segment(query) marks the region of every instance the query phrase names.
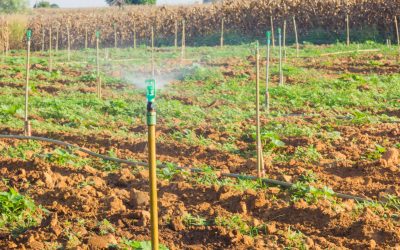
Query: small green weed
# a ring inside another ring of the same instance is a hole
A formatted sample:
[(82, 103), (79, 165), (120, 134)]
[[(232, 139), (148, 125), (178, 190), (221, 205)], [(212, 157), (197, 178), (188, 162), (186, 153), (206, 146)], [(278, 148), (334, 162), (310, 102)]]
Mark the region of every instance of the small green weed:
[(366, 154), (366, 158), (367, 158), (371, 160), (377, 160), (381, 158), (383, 153), (384, 153), (386, 152), (386, 148), (378, 144), (376, 144), (374, 150), (369, 152)]
[(198, 215), (196, 216), (191, 215), (193, 214), (188, 213), (183, 216), (182, 221), (186, 226), (206, 226), (210, 224), (206, 219)]
[(321, 155), (320, 154), (312, 144), (311, 146), (307, 147), (296, 147), (295, 154), (294, 152), (293, 159), (294, 159), (308, 163), (313, 163), (317, 162), (321, 159)]

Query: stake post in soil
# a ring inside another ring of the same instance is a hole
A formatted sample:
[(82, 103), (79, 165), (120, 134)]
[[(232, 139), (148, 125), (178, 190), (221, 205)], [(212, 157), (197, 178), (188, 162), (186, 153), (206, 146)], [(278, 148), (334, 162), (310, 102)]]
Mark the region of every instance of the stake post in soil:
[(27, 49), (26, 68), (26, 75), (25, 94), (25, 106), (24, 125), (24, 132), (25, 136), (31, 136), (31, 127), (30, 122), (28, 116), (28, 111), (29, 91), (29, 87), (30, 67), (30, 52), (31, 42), (32, 30), (28, 29), (26, 34), (27, 38)]
[(222, 18), (221, 23), (221, 34), (220, 43), (220, 47), (223, 48), (224, 44), (224, 18)]
[(97, 30), (96, 33), (96, 59), (97, 77), (97, 97), (100, 98), (101, 98), (101, 84), (100, 69), (99, 52), (99, 47), (100, 31)]
[(156, 88), (154, 79), (146, 80), (147, 90), (146, 97), (147, 95), (147, 114), (148, 136), (148, 143), (149, 153), (148, 157), (149, 165), (150, 189), (150, 204), (151, 226), (151, 244), (153, 250), (159, 250), (158, 227), (158, 210), (157, 187), (156, 164), (156, 148), (155, 137), (156, 113), (155, 104)]
[(266, 59), (266, 92), (265, 96), (266, 102), (266, 106), (267, 114), (269, 114), (270, 110), (270, 104), (269, 85), (269, 77), (270, 59), (270, 53), (271, 37), (271, 33), (272, 32), (268, 31), (266, 33), (267, 44)]
[(283, 84), (283, 75), (282, 58), (282, 35), (281, 28), (278, 28), (279, 51), (279, 76), (280, 74), (279, 86), (282, 86)]
[(257, 40), (256, 45), (256, 121), (257, 145), (257, 175), (260, 179), (263, 175), (263, 160), (261, 144), (260, 131), (260, 104), (259, 106), (260, 100), (260, 94), (259, 96), (260, 88), (259, 84), (260, 74), (260, 59), (259, 44)]
[(293, 17), (293, 22), (295, 35), (296, 47), (296, 57), (299, 57), (299, 42), (297, 28), (296, 19), (294, 15)]

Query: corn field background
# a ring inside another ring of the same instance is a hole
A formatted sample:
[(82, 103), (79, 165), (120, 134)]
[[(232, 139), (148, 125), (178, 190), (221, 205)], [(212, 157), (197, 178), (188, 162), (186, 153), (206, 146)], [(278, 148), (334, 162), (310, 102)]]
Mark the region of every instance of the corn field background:
[[(151, 26), (155, 27), (156, 45), (160, 45), (160, 40), (172, 45), (177, 29), (179, 40), (182, 29), (182, 21), (185, 20), (186, 33), (188, 45), (199, 45), (201, 38), (217, 36), (221, 29), (221, 23), (224, 19), (225, 34), (234, 33), (242, 37), (261, 38), (267, 29), (270, 29), (272, 15), (275, 29), (283, 26), (283, 21), (287, 20), (288, 41), (293, 33), (293, 16), (296, 20), (300, 37), (304, 36), (315, 30), (322, 31), (333, 36), (337, 36), (345, 32), (346, 24), (346, 14), (350, 15), (350, 29), (360, 31), (373, 28), (378, 31), (378, 36), (384, 39), (390, 38), (395, 40), (394, 29), (394, 17), (400, 13), (400, 0), (350, 0), (346, 1), (332, 0), (290, 0), (286, 1), (260, 0), (256, 1), (236, 0), (227, 0), (222, 3), (186, 6), (130, 6), (123, 9), (113, 8), (89, 9), (44, 9), (31, 12), (25, 25), (33, 30), (32, 48), (36, 50), (42, 49), (43, 41), (48, 38), (49, 29), (52, 28), (53, 45), (58, 40), (58, 48), (66, 48), (68, 39), (67, 34), (69, 30), (72, 49), (85, 47), (85, 43), (90, 47), (95, 46), (95, 32), (98, 28), (101, 32), (101, 46), (111, 46), (126, 47), (133, 46), (134, 36), (140, 44), (149, 41), (151, 36)], [(18, 34), (13, 36), (18, 42), (10, 42), (7, 38), (10, 32), (10, 23), (6, 17), (0, 20), (0, 43), (3, 48), (10, 43), (12, 49), (20, 48), (24, 35), (19, 28)]]

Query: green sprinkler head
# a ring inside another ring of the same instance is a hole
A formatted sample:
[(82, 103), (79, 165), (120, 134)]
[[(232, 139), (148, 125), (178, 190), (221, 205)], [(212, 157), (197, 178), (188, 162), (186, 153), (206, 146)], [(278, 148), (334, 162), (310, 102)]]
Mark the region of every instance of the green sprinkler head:
[(26, 33), (27, 39), (27, 41), (30, 41), (31, 39), (32, 34), (32, 30), (30, 29), (28, 29)]
[(154, 79), (149, 79), (145, 81), (147, 87), (146, 88), (146, 93), (147, 101), (150, 103), (154, 102), (156, 94), (156, 84)]
[(281, 35), (281, 28), (278, 28), (278, 34)]
[(96, 32), (96, 38), (100, 38), (100, 31), (98, 29)]
[(266, 33), (267, 43), (269, 46), (271, 42), (271, 31), (267, 31)]

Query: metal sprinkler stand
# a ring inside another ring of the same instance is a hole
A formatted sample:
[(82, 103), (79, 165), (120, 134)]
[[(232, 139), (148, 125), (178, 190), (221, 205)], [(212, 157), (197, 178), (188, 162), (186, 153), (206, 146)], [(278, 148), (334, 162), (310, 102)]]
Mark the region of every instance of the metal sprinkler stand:
[(156, 153), (155, 136), (156, 114), (155, 104), (156, 88), (156, 84), (154, 79), (150, 79), (145, 81), (147, 88), (147, 94), (146, 92), (147, 100), (147, 114), (148, 136), (148, 143), (149, 155), (148, 159), (149, 165), (150, 189), (150, 204), (151, 226), (151, 241), (153, 250), (159, 250), (158, 225), (158, 215), (157, 192), (156, 161)]
[(31, 136), (31, 126), (28, 115), (28, 111), (29, 93), (29, 87), (30, 67), (30, 52), (31, 42), (32, 30), (28, 29), (26, 33), (27, 39), (27, 50), (26, 69), (26, 75), (25, 94), (25, 107), (24, 126), (24, 132), (25, 136)]

